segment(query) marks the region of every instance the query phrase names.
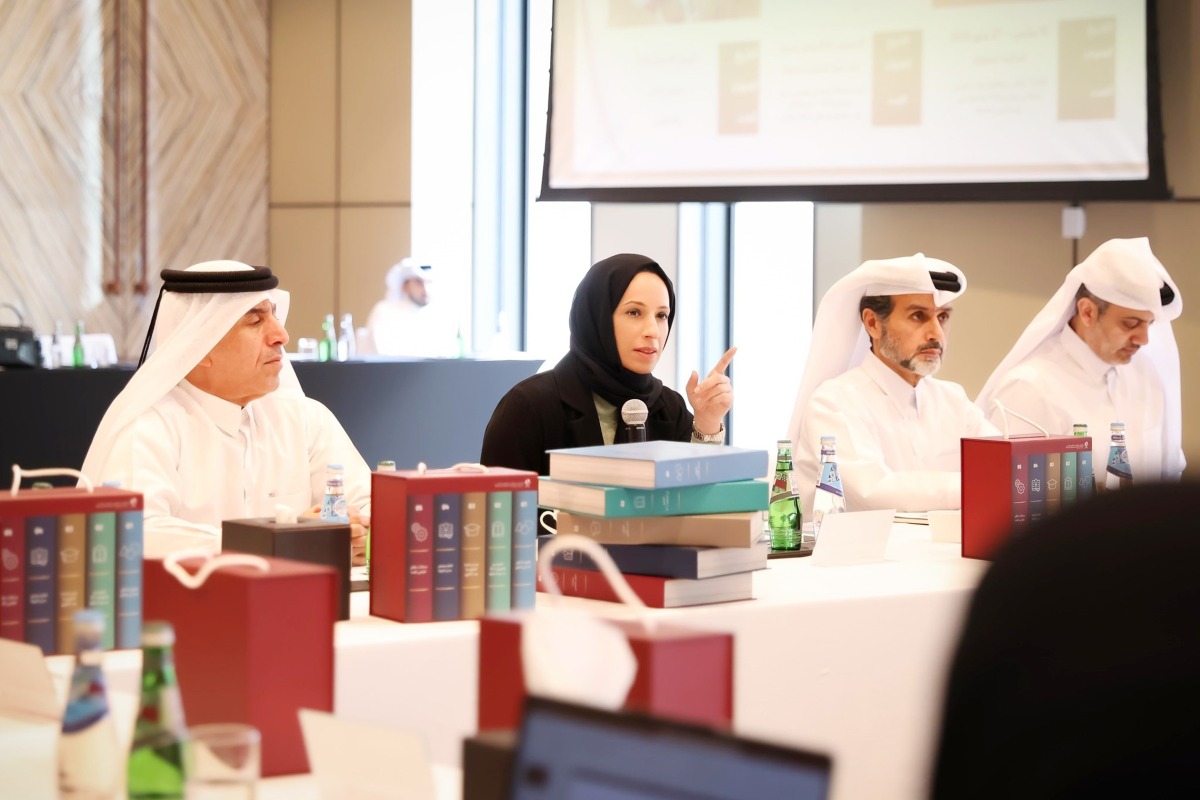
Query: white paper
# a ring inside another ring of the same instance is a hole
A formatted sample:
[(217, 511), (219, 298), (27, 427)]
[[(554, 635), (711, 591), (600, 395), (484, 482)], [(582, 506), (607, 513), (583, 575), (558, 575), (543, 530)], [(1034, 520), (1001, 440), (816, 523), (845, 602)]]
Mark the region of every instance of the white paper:
[(841, 566), (882, 562), (894, 516), (894, 509), (826, 514), (823, 519), (812, 557), (813, 563), (822, 566)]
[(311, 771), (325, 800), (352, 798), (360, 800), (437, 800), (434, 779), (422, 738), (411, 732), (348, 721), (322, 711), (300, 709), (299, 716)]
[(0, 773), (3, 785), (1, 794), (6, 797), (54, 800), (58, 797), (57, 774), (57, 753), (61, 708), (41, 649), (34, 645), (0, 639)]

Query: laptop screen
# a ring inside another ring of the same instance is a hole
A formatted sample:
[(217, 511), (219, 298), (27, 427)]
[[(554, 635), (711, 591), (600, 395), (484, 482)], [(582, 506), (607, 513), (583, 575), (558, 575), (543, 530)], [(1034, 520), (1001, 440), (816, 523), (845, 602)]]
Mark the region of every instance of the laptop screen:
[(824, 800), (828, 796), (832, 763), (827, 756), (749, 740), (706, 728), (627, 712), (616, 713), (532, 697), (527, 700), (513, 771), (512, 800), (746, 800), (750, 798), (788, 798), (792, 800)]

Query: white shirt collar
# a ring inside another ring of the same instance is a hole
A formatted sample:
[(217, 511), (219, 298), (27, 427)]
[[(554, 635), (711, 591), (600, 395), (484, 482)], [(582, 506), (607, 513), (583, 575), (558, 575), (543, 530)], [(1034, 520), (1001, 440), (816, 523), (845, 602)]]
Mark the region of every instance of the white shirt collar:
[(915, 386), (910, 384), (872, 351), (864, 357), (861, 365), (868, 375), (900, 409), (913, 409), (919, 412), (918, 397), (918, 391), (921, 381)]
[(1107, 377), (1115, 368), (1098, 357), (1089, 346), (1068, 324), (1059, 334), (1059, 340), (1068, 356), (1082, 368), (1085, 374), (1092, 378), (1098, 383), (1106, 383)]
[(243, 421), (248, 419), (250, 414), (248, 406), (244, 408), (197, 388), (185, 379), (179, 383), (180, 388), (200, 406), (204, 412), (217, 426), (221, 430), (228, 435), (237, 436)]

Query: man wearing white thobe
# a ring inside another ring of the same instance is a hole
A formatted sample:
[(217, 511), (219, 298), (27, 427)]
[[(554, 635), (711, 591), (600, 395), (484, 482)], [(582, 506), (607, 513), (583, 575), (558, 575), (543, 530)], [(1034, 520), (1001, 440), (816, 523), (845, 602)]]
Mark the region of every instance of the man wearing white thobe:
[(446, 311), (430, 301), (429, 287), (433, 269), (428, 265), (422, 265), (411, 258), (406, 258), (391, 267), (386, 277), (386, 296), (376, 303), (369, 314), (367, 326), (373, 351), (381, 355), (427, 357), (452, 357), (458, 355), (457, 331)]
[(909, 512), (961, 507), (960, 438), (996, 435), (996, 431), (958, 384), (933, 378), (945, 351), (952, 302), (966, 290), (966, 277), (952, 264), (918, 254), (911, 257), (868, 261), (836, 283), (824, 297), (817, 313), (809, 357), (788, 432), (793, 441), (794, 464), (804, 509), (811, 508), (814, 488), (819, 477), (820, 436), (836, 436), (837, 457), (848, 511), (888, 508)]
[(326, 467), (331, 463), (342, 464), (348, 505), (354, 508), (352, 535), (356, 560), (360, 562), (370, 510), (370, 470), (328, 408), (304, 395), (282, 350), (289, 338), (283, 326), (289, 299), (269, 270), (229, 261), (199, 263), (185, 271), (163, 270), (164, 287), (146, 342), (156, 346), (103, 417), (82, 468), (93, 482), (115, 481), (144, 495), (145, 555), (160, 556), (179, 549), (200, 546), (219, 548), (222, 520), (276, 515), (276, 506), (283, 505), (298, 513), (307, 512), (323, 498)]
[(1182, 311), (1182, 299), (1175, 284), (1151, 250), (1147, 238), (1109, 240), (1069, 273), (1061, 287), (1028, 327), (986, 383), (976, 402), (995, 424), (1013, 433), (1032, 433), (1039, 429), (1052, 434), (1071, 434), (1074, 423), (1086, 423), (1097, 453), (1107, 452), (1111, 422), (1123, 422), (1134, 481), (1178, 480), (1185, 465), (1181, 444), (1180, 360), (1171, 325)]

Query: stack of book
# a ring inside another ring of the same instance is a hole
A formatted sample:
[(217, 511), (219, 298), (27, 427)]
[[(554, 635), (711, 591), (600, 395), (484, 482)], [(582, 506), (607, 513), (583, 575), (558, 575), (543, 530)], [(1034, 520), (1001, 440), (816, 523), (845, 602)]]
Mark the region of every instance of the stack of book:
[[(650, 607), (666, 608), (753, 598), (753, 571), (766, 568), (769, 546), (763, 539), (763, 512), (769, 505), (769, 484), (761, 478), (769, 471), (768, 451), (670, 441), (655, 441), (550, 451), (549, 477), (541, 478), (538, 488), (538, 505), (557, 510), (557, 532), (584, 535), (603, 545), (637, 595)], [(566, 551), (556, 555), (552, 570), (562, 594), (617, 602), (617, 596), (595, 564), (579, 551)]]

